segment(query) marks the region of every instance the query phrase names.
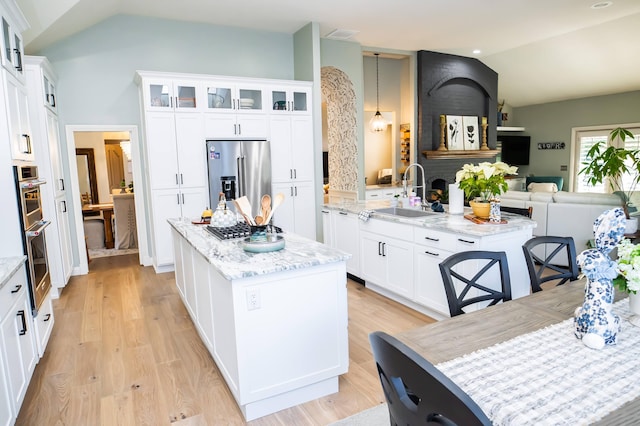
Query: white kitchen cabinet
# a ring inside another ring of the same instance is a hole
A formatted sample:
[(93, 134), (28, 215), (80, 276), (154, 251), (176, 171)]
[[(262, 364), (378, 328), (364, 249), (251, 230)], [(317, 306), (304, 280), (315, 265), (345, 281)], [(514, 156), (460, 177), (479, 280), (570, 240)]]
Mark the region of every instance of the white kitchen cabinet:
[(331, 210), (322, 208), (321, 213), (323, 228), (323, 243), (331, 247), (336, 247), (335, 244), (334, 233), (335, 233), (332, 222), (333, 221), (332, 214)]
[(388, 187), (386, 188), (378, 188), (370, 189), (368, 187), (365, 191), (365, 200), (388, 200), (392, 199), (396, 195), (402, 195), (402, 187)]
[(38, 354), (29, 300), (27, 294), (26, 271), (24, 265), (14, 274), (0, 291), (0, 349), (4, 364), (4, 382), (9, 394), (12, 416), (12, 422), (16, 418), (27, 390), (28, 385), (38, 360)]
[(11, 404), (9, 384), (5, 379), (7, 376), (3, 351), (0, 349), (0, 426), (9, 426), (13, 425), (14, 419), (14, 415)]
[(245, 79), (239, 78), (235, 79), (229, 78), (208, 78), (203, 84), (204, 92), (207, 98), (206, 109), (211, 112), (228, 113), (265, 112), (264, 104), (265, 100), (265, 84), (258, 80)]
[(360, 278), (408, 299), (412, 300), (414, 296), (413, 267), (413, 244), (412, 240), (413, 226), (372, 220), (360, 225), (360, 243), (361, 269)]
[(269, 88), (270, 98), (270, 113), (275, 115), (278, 114), (310, 114), (311, 110), (311, 86), (287, 86), (282, 84)]
[(26, 86), (14, 76), (3, 72), (8, 120), (9, 136), (12, 152), (12, 157), (15, 160), (30, 161), (35, 161), (30, 121), (29, 116), (28, 96)]
[(263, 139), (267, 137), (268, 133), (268, 128), (267, 115), (261, 112), (257, 113), (231, 113), (209, 112), (205, 114), (205, 134), (207, 139), (242, 138), (252, 138)]
[(313, 166), (314, 162), (313, 147), (313, 124), (311, 116), (270, 116), (269, 121), (272, 158), (272, 177), (274, 182), (313, 181)]
[(21, 82), (23, 79), (23, 68), (24, 46), (22, 37), (22, 33), (30, 26), (14, 1), (1, 2), (0, 11), (2, 22), (2, 45), (1, 58), (3, 67), (12, 75), (16, 76)]
[(42, 358), (43, 356), (52, 331), (55, 320), (51, 297), (51, 291), (46, 296), (39, 309), (38, 314), (33, 320), (37, 346), (39, 357)]
[(156, 190), (152, 191), (151, 198), (153, 217), (152, 225), (153, 229), (152, 235), (154, 252), (153, 257), (153, 265), (157, 272), (164, 272), (172, 269), (173, 261), (173, 249), (170, 228), (167, 219), (172, 218), (183, 217), (187, 219), (199, 219), (202, 212), (209, 202), (208, 190), (205, 186), (198, 188), (182, 188), (179, 190)]
[(293, 183), (276, 183), (272, 184), (272, 194), (282, 193), (285, 197), (283, 202), (273, 214), (273, 224), (288, 232), (292, 232), (310, 239), (316, 240), (315, 199), (315, 189), (311, 182), (297, 182)]
[(352, 256), (347, 262), (347, 272), (360, 277), (360, 254), (359, 227), (359, 220), (356, 214), (340, 211), (333, 211), (332, 214), (333, 235), (334, 247), (351, 254)]
[(165, 111), (200, 112), (204, 107), (204, 102), (202, 99), (200, 84), (198, 81), (192, 80), (176, 79), (156, 77), (145, 78), (143, 84), (143, 98), (145, 111)]
[(51, 65), (45, 57), (37, 56), (25, 56), (24, 63), (28, 98), (29, 114), (35, 154), (35, 161), (38, 167), (39, 176), (48, 183), (41, 188), (42, 200), (42, 206), (45, 218), (52, 221), (46, 233), (46, 245), (52, 286), (58, 291), (66, 285), (72, 273), (73, 261), (67, 201), (67, 190), (62, 163), (62, 155), (60, 143), (58, 118), (56, 112), (56, 100), (54, 88), (56, 77)]

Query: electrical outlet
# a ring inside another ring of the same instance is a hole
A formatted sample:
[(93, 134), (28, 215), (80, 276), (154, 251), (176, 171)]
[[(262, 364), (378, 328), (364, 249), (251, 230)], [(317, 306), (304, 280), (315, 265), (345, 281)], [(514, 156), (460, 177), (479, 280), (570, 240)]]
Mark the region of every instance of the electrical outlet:
[(246, 290), (246, 295), (247, 309), (250, 310), (255, 310), (260, 308), (260, 296), (259, 289), (257, 288), (250, 288)]

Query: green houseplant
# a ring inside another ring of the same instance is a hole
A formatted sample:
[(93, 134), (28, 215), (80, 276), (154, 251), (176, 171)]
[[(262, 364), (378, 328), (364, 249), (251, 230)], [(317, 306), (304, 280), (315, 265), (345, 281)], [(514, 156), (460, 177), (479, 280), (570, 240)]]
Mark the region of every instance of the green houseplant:
[(471, 164), (465, 164), (456, 174), (456, 182), (461, 190), (465, 192), (465, 197), (474, 211), (475, 215), (481, 217), (488, 217), (489, 211), (489, 201), (504, 192), (508, 190), (508, 185), (505, 179), (505, 175), (513, 175), (517, 174), (517, 167), (511, 166), (503, 162), (497, 162), (493, 163), (483, 162), (477, 165)]
[[(626, 216), (629, 220), (629, 208), (631, 204), (630, 198), (640, 180), (640, 149), (633, 149), (619, 148), (611, 145), (607, 146), (607, 141), (600, 141), (590, 148), (587, 154), (587, 161), (583, 162), (583, 167), (578, 173), (584, 175), (587, 182), (591, 185), (603, 184), (606, 180), (612, 191), (617, 193), (621, 198), (622, 206)], [(634, 139), (633, 133), (627, 129), (618, 127), (610, 132), (610, 140), (620, 139), (623, 144), (627, 138)], [(626, 176), (631, 178), (626, 181), (622, 178)]]

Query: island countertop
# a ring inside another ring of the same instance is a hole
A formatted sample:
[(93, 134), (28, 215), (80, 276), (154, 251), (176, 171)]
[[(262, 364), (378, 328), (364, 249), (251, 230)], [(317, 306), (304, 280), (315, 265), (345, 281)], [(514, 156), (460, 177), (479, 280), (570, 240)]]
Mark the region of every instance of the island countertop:
[[(464, 218), (463, 214), (454, 215), (447, 213), (439, 213), (433, 212), (425, 217), (411, 218), (388, 214), (375, 212), (376, 209), (389, 207), (389, 200), (377, 200), (373, 201), (364, 201), (341, 203), (325, 204), (322, 208), (358, 214), (364, 211), (370, 212), (370, 218), (413, 225), (417, 227), (428, 228), (448, 232), (465, 234), (480, 237), (533, 228), (537, 226), (536, 222), (523, 216), (509, 213), (502, 213), (503, 218), (508, 222), (503, 224), (477, 224)], [(465, 208), (464, 214), (471, 214), (471, 208)], [(446, 211), (448, 206), (444, 205)]]
[(26, 256), (15, 256), (17, 257), (0, 258), (0, 289), (4, 287), (4, 286), (18, 269), (19, 269), (26, 260)]
[(348, 260), (352, 256), (347, 253), (312, 240), (290, 233), (283, 233), (285, 241), (285, 247), (281, 250), (265, 253), (254, 253), (246, 252), (243, 248), (244, 238), (220, 240), (207, 231), (204, 225), (197, 225), (186, 219), (168, 219), (169, 224), (180, 234), (226, 278), (230, 280), (290, 270), (306, 268), (313, 266)]

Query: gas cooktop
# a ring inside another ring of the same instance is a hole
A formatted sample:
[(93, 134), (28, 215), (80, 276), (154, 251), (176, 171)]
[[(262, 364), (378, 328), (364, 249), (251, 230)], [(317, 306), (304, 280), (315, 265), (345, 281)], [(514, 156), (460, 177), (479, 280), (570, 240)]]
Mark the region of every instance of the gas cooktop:
[(240, 222), (235, 225), (227, 227), (214, 227), (210, 225), (207, 225), (206, 230), (216, 237), (221, 240), (249, 237), (252, 233), (252, 228), (266, 228), (267, 232), (278, 233), (282, 233), (282, 229), (273, 225), (268, 225), (264, 227), (253, 227), (245, 222)]

